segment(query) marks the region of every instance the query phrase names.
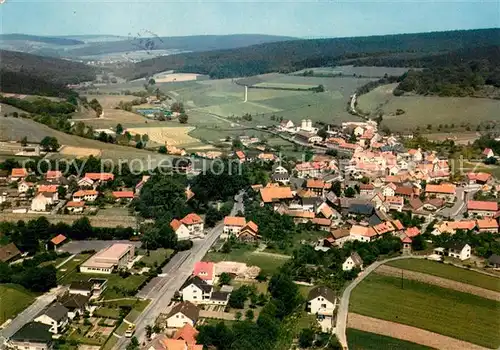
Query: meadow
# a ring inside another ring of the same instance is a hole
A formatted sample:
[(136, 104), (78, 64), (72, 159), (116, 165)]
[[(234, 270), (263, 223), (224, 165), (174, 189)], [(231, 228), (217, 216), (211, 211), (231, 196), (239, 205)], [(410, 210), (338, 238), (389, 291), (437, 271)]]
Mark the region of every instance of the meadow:
[[(383, 124), (396, 132), (410, 132), (419, 128), (424, 132), (462, 131), (467, 131), (460, 125), (470, 124), (473, 131), (478, 123), (498, 120), (498, 112), (500, 108), (500, 100), (468, 97), (446, 97), (413, 95), (396, 97), (391, 92), (398, 84), (391, 84), (381, 86), (366, 94), (360, 96), (358, 100), (358, 108), (365, 112), (374, 112), (379, 109), (384, 111)], [(398, 109), (404, 110), (405, 114), (395, 115)], [(439, 125), (447, 125), (450, 127), (438, 129)], [(427, 130), (427, 124), (431, 124), (431, 130)]]
[(500, 278), (494, 277), (470, 270), (460, 268), (450, 265), (438, 262), (420, 259), (407, 259), (403, 260), (398, 260), (387, 263), (387, 265), (394, 267), (428, 274), (460, 282), (495, 291), (500, 292)]
[(329, 74), (327, 75), (341, 74), (345, 76), (354, 76), (352, 75), (374, 78), (382, 78), (386, 74), (390, 76), (399, 76), (405, 73), (409, 68), (387, 67), (363, 66), (344, 65), (346, 66), (325, 67), (321, 67), (309, 68), (293, 73), (294, 75), (298, 75), (303, 73), (304, 71), (308, 71), (312, 70), (316, 74)]
[(388, 277), (375, 274), (371, 274), (356, 287), (351, 295), (349, 311), (360, 314), (407, 325), (431, 331), (447, 336), (491, 348), (497, 348), (500, 344), (500, 335), (498, 331), (500, 321), (497, 317), (500, 303), (473, 295), (418, 282), (409, 280), (402, 281), (398, 278)]
[(14, 317), (25, 309), (35, 301), (36, 294), (29, 291), (19, 285), (13, 284), (0, 284), (0, 325), (2, 325), (6, 320)]
[(390, 337), (382, 335), (351, 328), (347, 328), (346, 333), (349, 349), (356, 350), (377, 350), (381, 349), (390, 350), (423, 350), (432, 349), (426, 346)]
[(230, 253), (212, 252), (207, 253), (203, 260), (215, 262), (224, 261), (233, 261), (246, 263), (247, 265), (260, 267), (265, 275), (270, 275), (276, 272), (288, 259), (277, 256), (265, 255), (253, 253), (256, 248), (246, 245), (237, 248), (233, 248)]

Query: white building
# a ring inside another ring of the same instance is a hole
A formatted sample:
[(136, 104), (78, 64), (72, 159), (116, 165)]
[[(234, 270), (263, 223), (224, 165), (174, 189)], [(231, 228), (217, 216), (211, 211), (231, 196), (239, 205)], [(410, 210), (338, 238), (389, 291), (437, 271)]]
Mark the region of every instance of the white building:
[(224, 219), (224, 225), (223, 232), (226, 237), (230, 235), (234, 235), (236, 236), (246, 224), (246, 221), (244, 217), (240, 217), (226, 216)]
[(39, 193), (35, 198), (33, 198), (31, 205), (31, 209), (32, 211), (41, 212), (45, 212), (48, 205), (52, 204), (52, 200), (44, 195), (43, 193)]
[(196, 305), (189, 302), (184, 301), (174, 306), (171, 311), (167, 315), (167, 328), (181, 328), (185, 325), (188, 324), (194, 327), (199, 317), (199, 310)]
[(52, 333), (49, 330), (51, 326), (38, 322), (28, 322), (22, 326), (19, 330), (10, 337), (7, 344), (9, 349), (38, 350), (51, 350), (53, 347)]
[(173, 219), (170, 223), (171, 226), (177, 236), (177, 240), (181, 241), (182, 240), (187, 240), (191, 238), (190, 230), (179, 220), (175, 219)]
[(351, 271), (354, 267), (362, 269), (363, 267), (363, 261), (362, 259), (357, 252), (354, 252), (343, 262), (342, 267), (343, 271)]
[(119, 243), (118, 244), (114, 244), (100, 251), (83, 263), (80, 267), (80, 272), (84, 273), (88, 273), (111, 274), (114, 269), (123, 269), (127, 268), (128, 263), (134, 259), (135, 255), (135, 245)]
[(63, 332), (69, 322), (68, 315), (68, 309), (58, 302), (55, 302), (42, 311), (38, 316), (34, 318), (34, 322), (39, 322), (50, 326), (49, 331), (54, 334), (59, 334)]
[(84, 201), (87, 202), (94, 202), (97, 198), (99, 193), (95, 190), (79, 190), (73, 194), (73, 201), (76, 202)]
[(199, 305), (220, 305), (225, 306), (228, 302), (230, 294), (230, 291), (214, 291), (212, 286), (197, 276), (193, 276), (188, 279), (183, 285), (180, 290), (182, 295), (183, 301), (187, 301)]
[(315, 314), (322, 327), (323, 331), (330, 331), (333, 327), (333, 317), (335, 309), (337, 305), (337, 297), (334, 291), (327, 287), (323, 286), (319, 286), (312, 289), (309, 293), (307, 300), (307, 311), (311, 314)]
[(465, 243), (451, 243), (447, 248), (447, 255), (450, 257), (457, 258), (463, 261), (469, 259), (471, 255), (471, 246)]

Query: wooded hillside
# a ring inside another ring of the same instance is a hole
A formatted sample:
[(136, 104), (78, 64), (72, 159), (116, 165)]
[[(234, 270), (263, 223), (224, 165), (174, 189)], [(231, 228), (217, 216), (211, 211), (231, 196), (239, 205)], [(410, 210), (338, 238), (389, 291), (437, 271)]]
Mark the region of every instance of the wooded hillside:
[(349, 58), (371, 57), (369, 55), (394, 54), (421, 56), (449, 52), (454, 50), (496, 45), (500, 45), (500, 29), (482, 29), (480, 30), (470, 30), (363, 37), (307, 40), (295, 40), (257, 45), (235, 49), (183, 54), (159, 57), (149, 60), (143, 61), (120, 70), (119, 75), (131, 79), (148, 76), (158, 72), (172, 69), (182, 72), (189, 72), (207, 74), (214, 78), (242, 77), (272, 72), (283, 72), (287, 73), (311, 67), (334, 65)]

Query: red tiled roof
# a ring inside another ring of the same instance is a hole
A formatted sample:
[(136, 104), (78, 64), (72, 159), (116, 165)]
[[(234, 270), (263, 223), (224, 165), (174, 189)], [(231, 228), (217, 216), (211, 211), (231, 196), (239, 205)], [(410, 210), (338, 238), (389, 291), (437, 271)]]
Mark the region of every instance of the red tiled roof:
[(57, 245), (61, 243), (66, 240), (66, 236), (65, 236), (61, 234), (60, 234), (55, 237), (51, 239), (51, 243), (54, 243), (52, 244)]
[(53, 193), (57, 192), (58, 185), (42, 185), (38, 188), (38, 192), (44, 192)]
[(496, 212), (497, 210), (498, 212), (498, 204), (497, 202), (485, 201), (479, 201), (469, 200), (467, 203), (467, 209), (470, 210), (492, 211)]
[(401, 220), (393, 220), (392, 223), (397, 230), (403, 230), (404, 228), (403, 224), (399, 221)]
[(98, 191), (94, 190), (79, 190), (73, 194), (73, 197), (82, 197), (88, 195), (97, 195), (98, 193)]
[(350, 230), (350, 235), (361, 235), (367, 237), (372, 237), (377, 235), (377, 233), (372, 227), (368, 227), (357, 225), (353, 225)]
[(477, 222), (477, 226), (479, 229), (483, 229), (494, 228), (498, 229), (499, 225), (497, 221), (495, 219), (491, 218), (486, 218), (488, 219), (478, 219)]
[(26, 169), (24, 168), (13, 168), (11, 172), (11, 176), (14, 177), (24, 177), (28, 176), (28, 173)]
[(100, 180), (104, 181), (108, 180), (112, 180), (114, 179), (114, 175), (111, 173), (86, 173), (84, 177), (88, 178), (92, 180)]
[(235, 153), (237, 157), (241, 160), (241, 159), (245, 159), (245, 155), (243, 151), (236, 151)]
[(265, 187), (267, 188), (262, 188), (261, 187), (260, 192), (263, 202), (267, 203), (271, 203), (275, 200), (288, 199), (292, 199), (293, 195), (290, 187)]
[(177, 231), (182, 224), (182, 222), (176, 219), (173, 219), (170, 223), (170, 225), (174, 231), (174, 232)]
[(372, 184), (361, 184), (360, 186), (360, 190), (372, 190), (374, 189), (374, 185)]
[(177, 330), (173, 337), (173, 339), (177, 339), (175, 340), (181, 339), (185, 341), (186, 343), (191, 344), (196, 343), (196, 336), (197, 336), (199, 332), (192, 326), (188, 323), (186, 323), (183, 327)]
[(300, 218), (313, 219), (315, 216), (314, 212), (302, 210), (289, 210), (285, 213), (288, 215), (293, 217)]
[(253, 222), (254, 221), (249, 221), (246, 225), (244, 229), (248, 228), (254, 232), (257, 233), (258, 231), (258, 225)]
[(372, 227), (375, 232), (379, 235), (389, 232), (390, 232), (394, 231), (394, 227), (391, 222), (387, 221), (386, 221)]
[(244, 217), (240, 217), (226, 216), (224, 219), (224, 225), (233, 226), (238, 226), (242, 227), (245, 226), (246, 222), (245, 218)]
[(412, 239), (410, 237), (406, 236), (403, 238), (402, 237), (402, 242), (405, 243), (412, 243)]
[(421, 233), (419, 229), (416, 227), (409, 227), (411, 228), (407, 228), (405, 232), (406, 236), (411, 237), (409, 238), (417, 236)]
[(66, 206), (69, 207), (74, 207), (72, 208), (79, 207), (83, 207), (85, 206), (85, 202), (83, 201), (78, 202), (72, 201), (68, 201), (70, 202), (67, 202)]
[(323, 189), (323, 188), (327, 189), (331, 187), (331, 183), (326, 183), (322, 180), (316, 179), (308, 179), (306, 183), (306, 187), (309, 188), (316, 188)]
[(331, 225), (331, 221), (330, 219), (322, 218), (314, 218), (312, 221), (313, 224), (316, 224), (322, 226), (329, 226)]
[(414, 191), (412, 187), (406, 186), (397, 186), (395, 192), (397, 194), (401, 195), (405, 195), (409, 196), (413, 195)]
[(214, 271), (214, 263), (212, 262), (205, 262), (201, 261), (196, 263), (195, 264), (193, 274), (195, 276), (197, 276), (204, 280), (212, 280)]
[(46, 172), (46, 179), (56, 179), (62, 177), (62, 172), (60, 171), (52, 170), (54, 171), (50, 170)]
[(187, 215), (182, 219), (181, 218), (181, 222), (186, 225), (198, 224), (203, 222), (202, 218), (198, 215), (194, 213), (191, 213)]
[(483, 172), (475, 173), (471, 172), (467, 174), (468, 179), (472, 181), (477, 181), (486, 182), (490, 179), (492, 175), (487, 173), (481, 173)]
[(438, 185), (432, 184), (427, 184), (425, 188), (425, 192), (435, 193), (448, 194), (455, 194), (456, 188), (456, 186), (452, 184), (442, 184)]
[(113, 197), (118, 198), (134, 198), (134, 192), (130, 191), (115, 191), (113, 192), (112, 193)]

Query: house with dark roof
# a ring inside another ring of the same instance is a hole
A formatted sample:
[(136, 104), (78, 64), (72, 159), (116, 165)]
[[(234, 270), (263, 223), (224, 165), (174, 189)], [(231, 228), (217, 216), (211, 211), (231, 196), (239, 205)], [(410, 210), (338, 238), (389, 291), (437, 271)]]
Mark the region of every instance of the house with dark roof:
[(54, 302), (40, 312), (38, 316), (34, 318), (34, 322), (39, 322), (50, 326), (49, 330), (51, 333), (58, 334), (62, 333), (68, 324), (69, 323), (68, 312), (69, 310), (65, 307), (59, 302)]
[(78, 294), (91, 297), (90, 296), (92, 295), (93, 287), (93, 283), (89, 281), (72, 281), (69, 287), (69, 293), (72, 294)]
[(493, 268), (496, 269), (500, 268), (500, 255), (494, 254), (490, 256), (487, 261), (488, 261), (488, 265)]
[(73, 320), (74, 317), (78, 315), (81, 316), (87, 311), (91, 316), (96, 307), (89, 305), (90, 296), (86, 296), (81, 294), (75, 294), (67, 293), (61, 297), (59, 301), (64, 307), (68, 309), (68, 313), (67, 314), (70, 320)]
[(329, 317), (333, 317), (334, 311), (337, 305), (337, 294), (331, 289), (325, 286), (319, 286), (312, 288), (308, 295), (307, 302), (307, 311), (311, 314), (315, 314), (319, 318)]
[(359, 215), (369, 217), (374, 213), (375, 209), (373, 205), (372, 204), (364, 203), (351, 203), (349, 206), (348, 210), (348, 214), (352, 216), (356, 216)]
[(187, 324), (194, 326), (197, 322), (199, 318), (199, 310), (197, 306), (192, 303), (187, 301), (184, 301), (174, 306), (171, 310), (167, 315), (167, 328), (181, 328)]
[(343, 271), (350, 271), (354, 268), (357, 268), (362, 269), (363, 267), (363, 261), (362, 259), (357, 252), (352, 252), (350, 256), (346, 258), (347, 259), (343, 262), (342, 267)]
[(50, 331), (50, 326), (42, 323), (36, 322), (29, 322), (24, 325), (15, 333), (10, 338), (8, 342), (8, 347), (15, 349), (26, 349), (49, 350), (53, 349), (53, 345), (52, 334)]
[(0, 246), (0, 261), (5, 262), (9, 262), (13, 260), (14, 260), (22, 254), (14, 243), (10, 243), (4, 246)]
[(445, 249), (446, 255), (450, 257), (457, 258), (463, 261), (469, 259), (471, 255), (471, 247), (469, 244), (462, 242), (452, 242), (445, 246), (446, 250)]

